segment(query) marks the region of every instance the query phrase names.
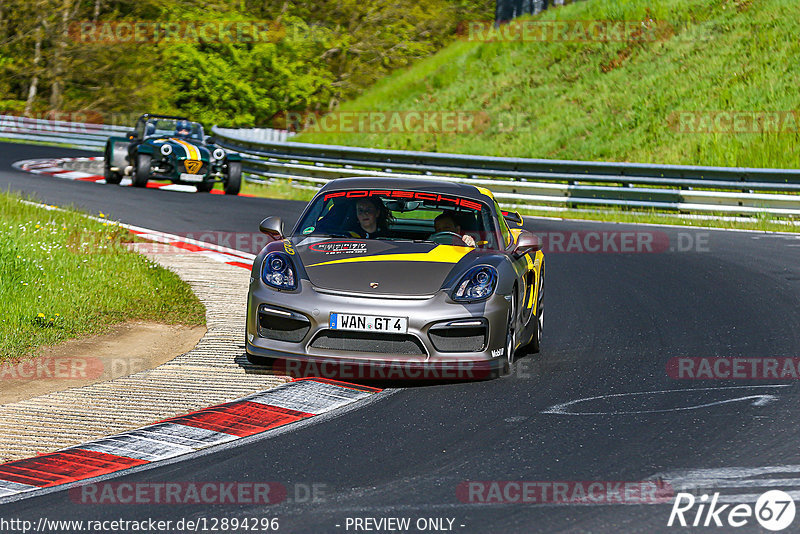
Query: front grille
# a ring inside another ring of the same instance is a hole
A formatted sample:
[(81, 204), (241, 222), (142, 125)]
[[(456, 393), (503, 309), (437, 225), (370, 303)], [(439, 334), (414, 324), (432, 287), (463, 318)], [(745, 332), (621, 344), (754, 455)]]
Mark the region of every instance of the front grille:
[(306, 317), (300, 314), (274, 308), (270, 308), (262, 306), (259, 310), (258, 317), (258, 333), (260, 337), (281, 341), (292, 342), (297, 343), (303, 340), (310, 329), (310, 322)]
[(399, 334), (330, 330), (324, 330), (311, 342), (311, 347), (320, 349), (359, 352), (367, 352), (385, 354), (422, 355), (426, 354), (424, 347), (418, 338), (408, 334)]
[(463, 325), (459, 326), (457, 322), (453, 323), (441, 323), (430, 328), (428, 334), (432, 344), (438, 352), (481, 352), (485, 350), (488, 327), (485, 321), (481, 321), (481, 325)]

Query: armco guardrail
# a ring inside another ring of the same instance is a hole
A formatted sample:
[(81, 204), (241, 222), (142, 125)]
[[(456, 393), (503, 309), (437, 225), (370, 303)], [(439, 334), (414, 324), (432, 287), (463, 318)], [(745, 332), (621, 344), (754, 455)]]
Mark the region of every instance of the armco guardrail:
[(39, 119), (9, 115), (0, 115), (0, 138), (57, 143), (87, 149), (102, 149), (108, 137), (116, 135), (123, 135), (131, 129), (131, 127), (53, 120)]
[(271, 179), (285, 179), (319, 185), (337, 177), (360, 176), (386, 176), (442, 179), (489, 187), (502, 204), (511, 206), (544, 204), (572, 207), (583, 205), (652, 208), (685, 212), (722, 212), (740, 214), (766, 213), (785, 216), (800, 216), (800, 194), (792, 194), (800, 191), (800, 170), (688, 166), (511, 158), (390, 150), (288, 142), (256, 142), (231, 130), (211, 129), (221, 146), (246, 154), (245, 171)]
[[(800, 216), (800, 176), (800, 170), (689, 166), (512, 158), (389, 150), (275, 141), (289, 137), (285, 132), (266, 129), (229, 129), (213, 127), (212, 132), (222, 147), (244, 153), (244, 171), (263, 178), (305, 183), (310, 187), (317, 187), (334, 178), (352, 176), (386, 176), (442, 179), (489, 187), (504, 206), (538, 205), (577, 206), (612, 206), (636, 208), (652, 208), (685, 212), (721, 212), (735, 214), (765, 213), (784, 216)], [(99, 151), (109, 136), (124, 134), (130, 127), (47, 120), (0, 115), (0, 138), (52, 142)]]
[[(102, 149), (109, 136), (125, 136), (134, 126), (114, 126), (101, 124), (41, 119), (9, 115), (0, 115), (0, 138), (57, 143), (87, 149)], [(266, 128), (254, 128), (233, 130), (223, 129), (219, 130), (235, 132), (239, 135), (256, 142), (283, 141), (294, 134), (289, 131)]]

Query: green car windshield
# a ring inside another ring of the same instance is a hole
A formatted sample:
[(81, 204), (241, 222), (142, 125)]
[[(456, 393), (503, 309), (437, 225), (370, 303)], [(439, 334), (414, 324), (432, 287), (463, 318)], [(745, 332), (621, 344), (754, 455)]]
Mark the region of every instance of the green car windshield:
[(182, 137), (200, 141), (204, 140), (204, 134), (202, 125), (196, 122), (189, 122), (190, 128), (187, 134), (178, 130), (178, 119), (162, 118), (150, 118), (146, 121), (141, 121), (137, 124), (136, 131), (138, 137), (143, 138), (147, 138), (155, 136), (162, 137)]
[[(336, 191), (317, 196), (296, 228), (295, 236), (318, 236), (423, 241), (459, 246), (474, 243), (477, 248), (498, 249), (498, 240), (496, 226), (490, 207), (476, 200), (429, 192), (415, 191)], [(374, 214), (378, 229), (370, 232), (365, 229), (358, 215), (365, 210)], [(472, 239), (465, 240), (458, 237), (468, 236)]]

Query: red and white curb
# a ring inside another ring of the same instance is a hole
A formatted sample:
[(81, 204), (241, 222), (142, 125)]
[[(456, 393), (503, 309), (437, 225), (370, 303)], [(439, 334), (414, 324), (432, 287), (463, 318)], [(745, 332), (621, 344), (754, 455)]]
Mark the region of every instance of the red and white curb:
[[(182, 252), (195, 253), (226, 264), (250, 270), (256, 255), (231, 248), (177, 235), (118, 222), (96, 216), (86, 215), (90, 219), (101, 222), (116, 225), (129, 231), (140, 238), (152, 242), (174, 247)], [(48, 210), (64, 210), (57, 206), (22, 200), (22, 202)]]
[[(105, 159), (101, 156), (96, 157), (83, 157), (21, 160), (11, 164), (14, 168), (34, 174), (47, 175), (68, 180), (92, 182), (100, 184), (106, 184), (104, 176), (87, 172), (72, 170), (64, 168), (65, 163), (78, 163), (101, 162)], [(198, 189), (193, 185), (176, 184), (163, 184), (148, 182), (147, 187), (160, 190), (196, 193)], [(119, 186), (131, 186), (131, 178), (123, 178)], [(224, 194), (222, 190), (212, 189), (209, 193), (216, 194)], [(239, 196), (253, 196), (240, 194)]]
[(233, 401), (162, 421), (139, 429), (107, 437), (37, 457), (0, 464), (0, 501), (27, 493), (86, 480), (186, 455), (221, 444), (256, 435), (320, 415), (368, 398), (381, 389), (323, 379), (312, 378), (295, 380), (272, 389)]
[(234, 249), (197, 240), (126, 224), (118, 223), (120, 227), (126, 228), (132, 233), (140, 238), (174, 247), (184, 252), (197, 253), (214, 260), (230, 265), (247, 269), (251, 269), (256, 256), (252, 254), (239, 251)]

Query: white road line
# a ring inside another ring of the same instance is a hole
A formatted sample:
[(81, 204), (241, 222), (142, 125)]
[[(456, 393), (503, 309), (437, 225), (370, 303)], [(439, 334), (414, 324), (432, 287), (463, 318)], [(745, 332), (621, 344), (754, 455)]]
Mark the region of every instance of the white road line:
[(546, 414), (569, 415), (581, 416), (588, 415), (613, 415), (659, 413), (690, 410), (737, 402), (752, 400), (754, 405), (762, 406), (778, 399), (773, 395), (763, 394), (746, 396), (689, 406), (681, 406), (672, 408), (655, 410), (598, 411), (588, 412), (575, 412), (569, 411), (570, 407), (580, 403), (624, 397), (673, 394), (674, 393), (692, 393), (702, 391), (719, 391), (758, 388), (775, 388), (790, 387), (792, 384), (778, 384), (776, 385), (734, 386), (711, 388), (686, 388), (666, 390), (646, 391), (603, 395), (578, 399), (564, 403), (553, 405), (540, 413)]
[(2, 480), (0, 480), (0, 497), (3, 497), (16, 494), (34, 490), (41, 489), (36, 486), (29, 485), (25, 484)]

